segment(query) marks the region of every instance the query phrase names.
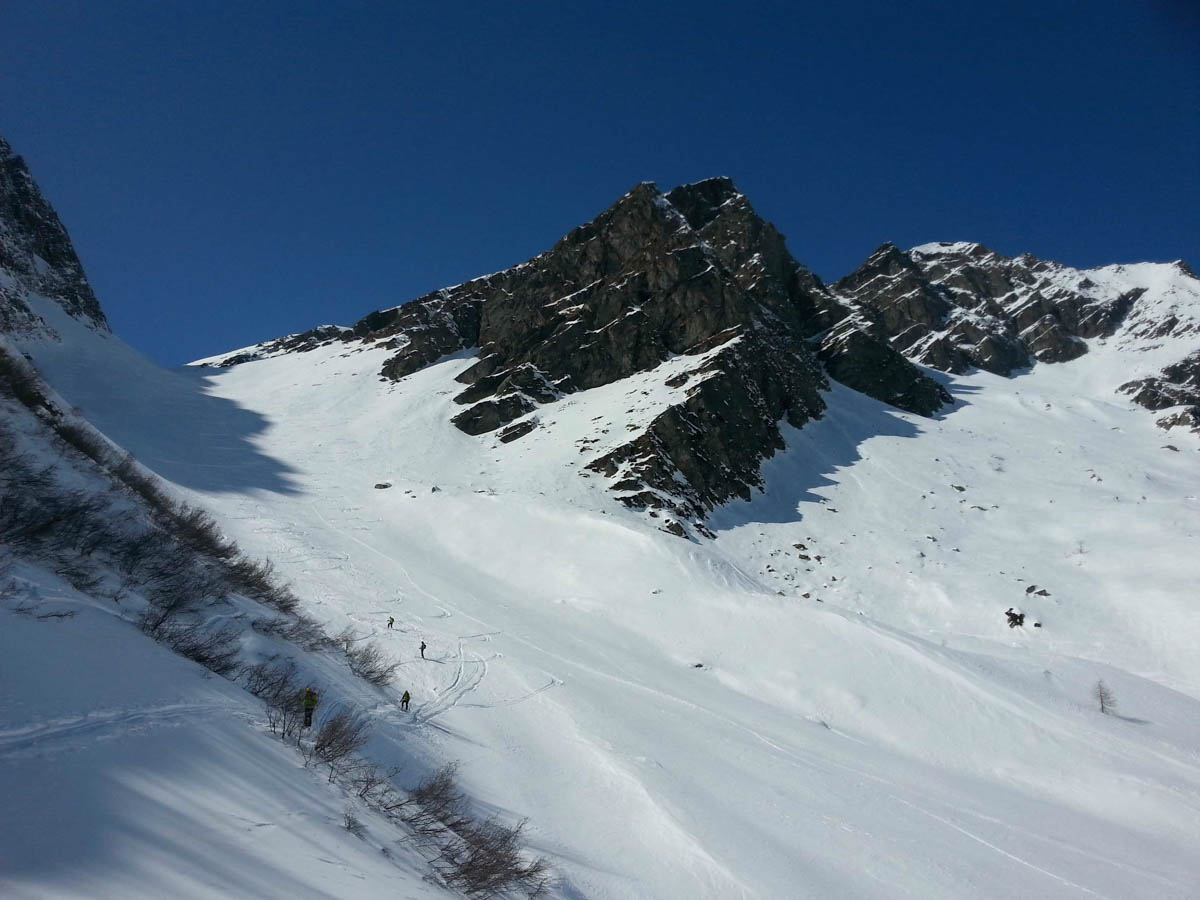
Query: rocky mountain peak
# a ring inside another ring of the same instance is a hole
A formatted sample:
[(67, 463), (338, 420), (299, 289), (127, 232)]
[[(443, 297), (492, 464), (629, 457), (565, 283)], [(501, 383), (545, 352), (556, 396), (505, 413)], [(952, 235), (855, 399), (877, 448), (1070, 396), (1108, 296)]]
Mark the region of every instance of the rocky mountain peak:
[(44, 297), (58, 304), (70, 315), (85, 322), (96, 330), (108, 332), (108, 323), (88, 281), (65, 228), (35, 182), (24, 160), (0, 136), (0, 333), (52, 333), (30, 305), (31, 294)]
[(541, 412), (571, 395), (639, 375), (651, 377), (671, 360), (671, 371), (659, 377), (674, 399), (624, 442), (584, 462), (587, 469), (607, 476), (621, 500), (633, 507), (668, 510), (680, 520), (668, 526), (679, 533), (702, 529), (706, 511), (761, 484), (760, 463), (783, 446), (780, 422), (800, 426), (823, 413), (827, 372), (855, 388), (924, 415), (952, 401), (946, 391), (871, 333), (853, 326), (832, 329), (849, 318), (845, 304), (789, 253), (782, 233), (760, 217), (729, 177), (717, 177), (663, 191), (651, 183), (639, 184), (590, 222), (573, 229), (546, 252), (513, 268), (432, 293), (398, 308), (370, 314), (349, 330), (296, 335), (256, 352), (300, 350), (332, 340), (369, 342), (392, 351), (381, 370), (388, 379), (401, 379), (451, 353), (478, 347), (476, 362), (457, 376), (463, 387), (454, 399), (462, 408), (451, 421), (472, 436), (496, 433), (500, 441), (517, 441), (540, 426)]
[[(638, 394), (661, 396), (653, 414), (616, 442), (581, 440), (582, 469), (605, 476), (621, 501), (660, 517), (675, 534), (703, 534), (706, 512), (761, 485), (760, 464), (783, 446), (781, 422), (798, 427), (823, 414), (830, 379), (914, 414), (929, 415), (954, 402), (945, 388), (919, 365), (959, 374), (975, 367), (1008, 376), (1039, 362), (1067, 361), (1087, 352), (1086, 340), (1112, 335), (1145, 289), (1135, 282), (1100, 278), (1028, 255), (1009, 258), (975, 242), (931, 243), (905, 251), (888, 242), (874, 251), (859, 269), (829, 287), (792, 256), (780, 231), (761, 217), (729, 177), (717, 177), (663, 191), (652, 183), (640, 183), (594, 219), (570, 231), (546, 252), (512, 268), (428, 294), (405, 305), (372, 313), (350, 328), (325, 327), (270, 343), (224, 363), (340, 342), (360, 341), (390, 351), (380, 371), (384, 379), (400, 380), (446, 356), (474, 349), (475, 361), (459, 373), (452, 424), (466, 433), (507, 443), (521, 440), (552, 421), (556, 404), (570, 404), (572, 395), (637, 378)], [(1129, 389), (1158, 407), (1183, 395), (1170, 386), (1192, 377), (1188, 364), (1162, 381)]]

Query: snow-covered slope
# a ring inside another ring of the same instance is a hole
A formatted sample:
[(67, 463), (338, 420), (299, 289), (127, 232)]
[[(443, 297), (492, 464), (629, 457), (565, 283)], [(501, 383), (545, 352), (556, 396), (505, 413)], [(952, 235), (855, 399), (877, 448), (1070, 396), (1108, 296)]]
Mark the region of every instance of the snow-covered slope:
[(262, 706), (237, 687), (161, 647), (49, 573), (21, 566), (5, 590), (5, 601), (38, 606), (24, 615), (1, 609), (0, 652), (4, 661), (0, 711), (0, 787), (5, 813), (0, 819), (0, 895), (14, 900), (142, 897), (213, 898), (446, 897), (452, 895), (421, 880), (426, 871), (421, 855), (403, 844), (394, 826), (356, 807), (365, 832), (360, 839), (344, 829), (344, 797), (325, 783), (325, 773), (303, 767), (299, 753), (262, 729)]
[[(247, 550), (273, 558), (320, 618), (375, 631), (404, 661), (393, 690), (413, 692), (411, 713), (381, 704), (379, 721), (419, 756), (460, 759), (471, 794), (509, 815), (529, 817), (532, 848), (550, 856), (565, 878), (564, 897), (1192, 897), (1200, 877), (1200, 670), (1193, 586), (1200, 582), (1197, 438), (1163, 433), (1108, 385), (1118, 336), (1074, 361), (1010, 379), (980, 373), (942, 378), (959, 403), (934, 420), (904, 414), (837, 385), (824, 419), (786, 433), (788, 447), (765, 466), (767, 491), (712, 516), (716, 539), (697, 543), (674, 538), (615, 502), (596, 476), (579, 476), (594, 447), (668, 403), (670, 366), (568, 396), (540, 411), (541, 427), (514, 444), (452, 428), (454, 376), (475, 362), (460, 352), (393, 384), (378, 377), (386, 350), (336, 343), (222, 370), (157, 373), (117, 342), (63, 321), (64, 341), (25, 344), (48, 378), (100, 428), (210, 509)], [(1090, 695), (1101, 678), (1120, 700), (1119, 715), (1100, 715)], [(1004, 625), (1009, 605), (1028, 613), (1023, 630)]]

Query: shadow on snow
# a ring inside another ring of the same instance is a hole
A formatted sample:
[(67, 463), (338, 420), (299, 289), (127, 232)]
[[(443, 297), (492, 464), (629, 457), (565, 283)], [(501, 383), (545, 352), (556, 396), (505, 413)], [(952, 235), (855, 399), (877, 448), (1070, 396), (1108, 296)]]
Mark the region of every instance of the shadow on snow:
[(968, 397), (980, 389), (930, 369), (926, 373), (945, 386), (956, 402), (927, 418), (903, 411), (834, 382), (825, 396), (827, 408), (824, 417), (798, 429), (781, 422), (781, 432), (787, 447), (763, 463), (761, 472), (765, 485), (748, 501), (733, 501), (715, 510), (708, 519), (708, 526), (719, 532), (754, 523), (785, 523), (801, 521), (800, 503), (825, 503), (818, 489), (838, 483), (838, 473), (852, 466), (864, 457), (863, 447), (870, 439), (891, 437), (914, 438), (965, 405)]

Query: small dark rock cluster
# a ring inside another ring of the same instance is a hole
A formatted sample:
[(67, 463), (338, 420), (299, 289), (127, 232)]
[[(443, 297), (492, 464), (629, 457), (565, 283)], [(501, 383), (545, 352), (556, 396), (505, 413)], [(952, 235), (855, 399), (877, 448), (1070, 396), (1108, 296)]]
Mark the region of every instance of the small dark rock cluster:
[(1119, 388), (1121, 392), (1129, 394), (1136, 403), (1152, 411), (1160, 411), (1177, 407), (1184, 407), (1156, 420), (1157, 424), (1166, 429), (1178, 426), (1200, 433), (1200, 351), (1196, 351), (1179, 362), (1163, 368), (1159, 375), (1126, 383)]

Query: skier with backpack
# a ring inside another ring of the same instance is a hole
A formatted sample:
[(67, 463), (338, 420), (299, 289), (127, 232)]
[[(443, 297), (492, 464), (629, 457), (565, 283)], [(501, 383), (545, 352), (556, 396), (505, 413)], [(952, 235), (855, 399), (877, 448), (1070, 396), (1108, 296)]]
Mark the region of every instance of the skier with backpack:
[(420, 644), (420, 654), (422, 659), (425, 659), (425, 651), (427, 647), (426, 643), (422, 640)]
[(411, 697), (409, 691), (406, 689), (401, 698), (400, 705), (402, 711), (408, 711)]
[(306, 687), (302, 697), (304, 710), (304, 727), (312, 727), (313, 714), (319, 702), (319, 696), (317, 692), (310, 687)]

